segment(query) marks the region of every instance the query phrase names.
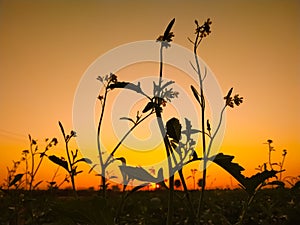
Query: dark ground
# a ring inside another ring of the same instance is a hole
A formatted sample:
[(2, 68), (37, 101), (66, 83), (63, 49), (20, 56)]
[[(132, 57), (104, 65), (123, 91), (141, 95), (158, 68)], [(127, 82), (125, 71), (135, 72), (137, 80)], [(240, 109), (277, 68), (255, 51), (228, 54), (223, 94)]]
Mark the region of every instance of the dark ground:
[[(119, 217), (118, 224), (139, 225), (162, 225), (166, 223), (168, 196), (168, 191), (141, 191), (131, 194), (126, 200), (122, 212), (120, 212), (120, 204), (122, 197), (121, 192), (108, 192), (106, 200), (98, 196), (98, 192), (94, 191), (78, 191), (78, 198), (73, 198), (73, 192), (68, 190), (57, 191), (35, 191), (31, 193), (22, 191), (11, 191), (7, 193), (0, 193), (0, 225), (12, 225), (35, 224), (51, 225), (58, 224), (67, 225), (114, 224), (114, 218), (119, 212)], [(266, 189), (258, 192), (254, 200), (247, 211), (245, 217), (244, 224), (249, 225), (256, 224), (293, 225), (300, 224), (300, 190), (284, 189)], [(238, 220), (247, 197), (246, 193), (242, 190), (210, 190), (205, 192), (204, 206), (201, 211), (200, 224), (235, 224)], [(193, 224), (192, 219), (192, 213), (183, 192), (175, 191), (173, 224)], [(196, 210), (200, 192), (191, 190), (190, 194), (194, 210)]]

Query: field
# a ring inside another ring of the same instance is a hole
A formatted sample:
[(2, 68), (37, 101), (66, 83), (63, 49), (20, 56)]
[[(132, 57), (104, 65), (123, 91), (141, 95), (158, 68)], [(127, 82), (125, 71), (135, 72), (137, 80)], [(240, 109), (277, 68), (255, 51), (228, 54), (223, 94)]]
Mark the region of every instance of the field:
[[(103, 224), (154, 225), (166, 224), (168, 195), (166, 190), (150, 191), (140, 191), (132, 194), (127, 198), (121, 213), (119, 208), (122, 197), (122, 192), (108, 191), (106, 200), (99, 196), (98, 192), (90, 190), (82, 191), (78, 191), (78, 198), (72, 197), (72, 191), (68, 190), (44, 191), (34, 191), (30, 193), (19, 190), (17, 191), (12, 190), (9, 192), (1, 194), (0, 203), (0, 225), (27, 224), (35, 224), (52, 225), (56, 224), (77, 225)], [(243, 224), (299, 224), (300, 220), (299, 216), (300, 210), (300, 191), (293, 189), (264, 189), (259, 191), (246, 213)], [(235, 224), (238, 220), (242, 210), (246, 196), (243, 190), (238, 189), (234, 190), (207, 190), (205, 194), (204, 205), (202, 212), (200, 214), (200, 224)], [(180, 191), (175, 191), (173, 224), (191, 224), (191, 213), (184, 197), (184, 193)], [(192, 199), (197, 199), (199, 195), (199, 191), (192, 191), (191, 194)], [(193, 202), (196, 208), (197, 201)], [(118, 221), (115, 220), (118, 213)]]

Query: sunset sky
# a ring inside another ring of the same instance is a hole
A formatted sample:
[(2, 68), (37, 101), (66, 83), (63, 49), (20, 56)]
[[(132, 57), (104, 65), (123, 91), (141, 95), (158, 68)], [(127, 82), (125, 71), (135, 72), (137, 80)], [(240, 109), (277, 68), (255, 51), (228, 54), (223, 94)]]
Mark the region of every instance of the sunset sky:
[[(300, 176), (299, 160), (300, 156), (300, 91), (300, 2), (291, 0), (215, 1), (124, 1), (118, 0), (112, 1), (96, 0), (82, 1), (53, 0), (35, 1), (0, 0), (0, 152), (0, 186), (7, 173), (6, 166), (12, 166), (12, 160), (20, 159), (22, 150), (29, 148), (28, 133), (43, 147), (45, 137), (58, 137), (60, 144), (52, 152), (57, 155), (65, 155), (58, 123), (61, 120), (67, 130), (73, 129), (72, 112), (74, 97), (81, 78), (90, 65), (100, 56), (120, 45), (143, 40), (155, 40), (163, 31), (172, 18), (177, 18), (172, 30), (175, 34), (174, 43), (192, 50), (188, 37), (193, 38), (196, 18), (200, 24), (208, 18), (212, 20), (212, 33), (200, 44), (199, 54), (213, 72), (225, 96), (228, 90), (234, 86), (234, 91), (244, 97), (244, 103), (236, 108), (227, 110), (227, 123), (221, 152), (235, 156), (234, 161), (242, 165), (246, 170), (244, 174), (249, 176), (255, 173), (255, 168), (268, 160), (267, 139), (272, 139), (276, 150), (273, 156), (274, 162), (280, 162), (283, 148), (288, 150), (283, 176)], [(209, 171), (208, 183), (212, 186), (231, 186), (230, 176), (214, 165)], [(87, 173), (89, 167), (81, 166), (86, 171), (78, 176), (78, 187), (96, 186), (99, 178)], [(40, 179), (47, 181), (51, 180), (56, 167), (47, 160), (40, 170)], [(129, 80), (125, 71), (117, 73), (120, 80)], [(196, 173), (197, 178), (201, 177), (201, 173)], [(175, 82), (187, 82), (179, 79)], [(59, 178), (63, 177), (62, 169)], [(156, 66), (153, 71), (159, 71)]]

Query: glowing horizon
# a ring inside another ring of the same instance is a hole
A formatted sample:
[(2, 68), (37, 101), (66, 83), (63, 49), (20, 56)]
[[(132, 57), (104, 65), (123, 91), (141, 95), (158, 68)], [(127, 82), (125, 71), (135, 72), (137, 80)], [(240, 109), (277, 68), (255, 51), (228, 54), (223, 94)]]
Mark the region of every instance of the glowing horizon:
[[(234, 91), (244, 97), (244, 104), (234, 109), (228, 108), (225, 134), (220, 152), (235, 156), (234, 160), (245, 168), (244, 174), (250, 176), (257, 172), (254, 168), (268, 161), (268, 149), (264, 143), (269, 139), (273, 140), (276, 151), (272, 153), (274, 162), (281, 162), (282, 149), (287, 149), (284, 176), (296, 176), (300, 174), (298, 163), (299, 159), (300, 138), (297, 129), (300, 125), (300, 106), (299, 102), (300, 70), (298, 63), (300, 58), (299, 1), (264, 1), (245, 2), (235, 1), (227, 4), (221, 1), (217, 4), (209, 3), (198, 3), (191, 1), (170, 3), (140, 2), (120, 2), (92, 1), (88, 4), (81, 0), (74, 4), (46, 1), (38, 3), (31, 1), (22, 2), (12, 1), (1, 1), (0, 6), (0, 44), (1, 102), (0, 121), (0, 148), (2, 152), (0, 163), (0, 186), (7, 173), (6, 167), (11, 165), (12, 160), (18, 160), (21, 156), (21, 152), (29, 147), (28, 134), (37, 139), (42, 148), (45, 138), (57, 137), (60, 144), (51, 150), (51, 154), (65, 156), (63, 142), (57, 122), (61, 121), (68, 131), (73, 130), (72, 112), (75, 95), (82, 76), (96, 58), (123, 44), (150, 39), (154, 40), (162, 33), (170, 19), (177, 18), (173, 30), (175, 34), (174, 43), (189, 49), (193, 47), (186, 38), (194, 35), (194, 19), (198, 19), (200, 24), (209, 17), (212, 21), (212, 33), (201, 42), (199, 55), (208, 65), (215, 75), (224, 94), (233, 86)], [(137, 76), (143, 72), (142, 76), (152, 75), (157, 77), (158, 67), (153, 63), (129, 66), (115, 72), (120, 81), (128, 81), (137, 80)], [(211, 186), (224, 187), (232, 184), (229, 176), (214, 164), (208, 171)], [(82, 164), (79, 167), (84, 169), (84, 173), (78, 175), (77, 188), (93, 186), (96, 188), (100, 178), (88, 173), (89, 167)], [(57, 166), (46, 159), (37, 180), (42, 179), (46, 186), (46, 181), (51, 180)], [(165, 71), (166, 77), (181, 85), (186, 84), (188, 88), (192, 80), (180, 79), (182, 71), (166, 66)], [(108, 150), (113, 148), (118, 141), (110, 126), (111, 120), (108, 120), (104, 127), (108, 132), (104, 136)], [(145, 104), (141, 99), (141, 104), (137, 104), (132, 107), (131, 116)], [(142, 135), (143, 128), (139, 128), (135, 134), (145, 139), (150, 130)], [(128, 158), (134, 165), (139, 166), (138, 160), (134, 159), (135, 155), (131, 153)], [(156, 158), (165, 158), (165, 151), (157, 147), (155, 151), (163, 153)], [(194, 164), (185, 169), (186, 176), (190, 176), (190, 168), (198, 168)], [(171, 109), (171, 113), (166, 113), (165, 122), (172, 116), (175, 110)], [(197, 172), (197, 179), (201, 178), (201, 173)], [(23, 166), (19, 172), (25, 172)], [(168, 55), (168, 48), (163, 54)], [(131, 75), (135, 69), (137, 74)], [(63, 178), (63, 170), (59, 174)], [(189, 178), (189, 186), (193, 186)], [(95, 86), (98, 84), (95, 76)], [(96, 102), (97, 95), (92, 100)], [(72, 146), (77, 147), (75, 141)], [(136, 154), (141, 157), (142, 152)], [(140, 161), (146, 163), (146, 159)]]

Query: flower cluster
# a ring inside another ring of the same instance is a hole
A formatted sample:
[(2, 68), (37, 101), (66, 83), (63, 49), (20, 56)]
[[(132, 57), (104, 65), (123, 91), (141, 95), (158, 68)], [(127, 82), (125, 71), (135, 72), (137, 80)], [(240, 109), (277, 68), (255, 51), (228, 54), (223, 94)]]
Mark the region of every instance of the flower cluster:
[(232, 108), (235, 106), (233, 105), (239, 106), (243, 101), (243, 97), (240, 97), (239, 94), (234, 95), (234, 97), (231, 96), (233, 89), (232, 87), (226, 96), (224, 98), (226, 102), (225, 105), (228, 106)]
[(211, 33), (210, 26), (212, 24), (212, 20), (211, 22), (210, 18), (208, 18), (207, 21), (206, 20), (202, 26), (199, 26), (199, 25), (197, 20), (195, 20), (196, 26), (197, 24), (196, 33), (195, 31), (196, 35), (198, 33), (200, 34), (200, 38), (203, 38), (207, 36)]
[(107, 83), (116, 83), (118, 82), (117, 77), (115, 74), (111, 73), (108, 75), (102, 76), (98, 76), (97, 79), (98, 80), (102, 83), (106, 82)]
[(167, 43), (172, 42), (172, 38), (174, 37), (174, 33), (172, 32), (171, 31), (173, 24), (174, 26), (175, 19), (175, 17), (168, 25), (163, 35), (161, 35), (155, 40), (161, 42), (162, 42), (163, 46), (167, 47), (171, 46)]
[(166, 38), (164, 35), (160, 35), (156, 40), (157, 41), (163, 42), (162, 41), (170, 42), (174, 41), (171, 39), (175, 36), (173, 32), (169, 32), (166, 36)]

